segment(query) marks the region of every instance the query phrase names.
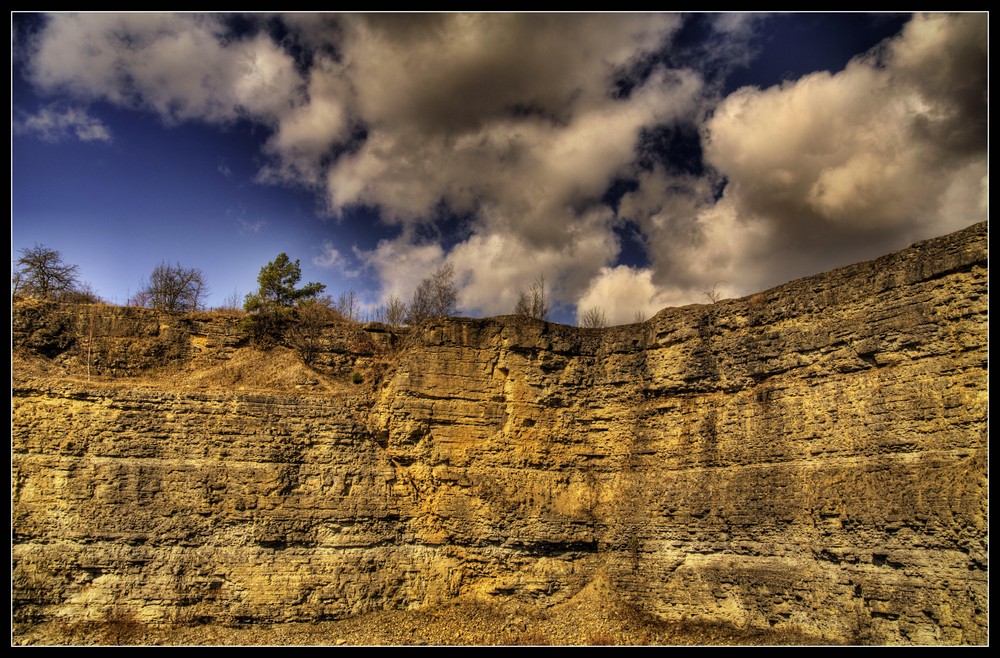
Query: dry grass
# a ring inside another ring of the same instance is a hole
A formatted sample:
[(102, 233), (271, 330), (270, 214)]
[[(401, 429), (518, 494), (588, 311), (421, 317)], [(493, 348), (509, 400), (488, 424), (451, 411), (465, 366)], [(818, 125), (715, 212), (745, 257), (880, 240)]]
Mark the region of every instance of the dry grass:
[(264, 351), (246, 347), (234, 351), (230, 358), (210, 364), (177, 363), (158, 368), (150, 369), (132, 377), (96, 376), (89, 378), (84, 374), (72, 371), (64, 365), (25, 350), (15, 350), (12, 354), (12, 370), (17, 376), (17, 381), (57, 381), (62, 384), (76, 383), (99, 387), (103, 389), (140, 388), (174, 391), (238, 392), (242, 390), (265, 393), (293, 393), (315, 395), (359, 394), (361, 388), (350, 379), (330, 377), (305, 364), (293, 349), (277, 347)]
[(334, 392), (340, 389), (335, 382), (323, 376), (305, 364), (294, 350), (282, 347), (275, 347), (265, 351), (247, 347), (236, 350), (228, 360), (212, 365), (177, 373), (174, 383), (177, 387), (215, 390), (296, 391), (311, 389), (317, 392)]

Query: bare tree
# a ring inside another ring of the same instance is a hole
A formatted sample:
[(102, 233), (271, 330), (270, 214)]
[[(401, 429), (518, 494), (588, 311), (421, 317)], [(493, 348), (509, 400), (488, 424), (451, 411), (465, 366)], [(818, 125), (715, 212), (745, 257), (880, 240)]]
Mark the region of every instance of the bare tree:
[(61, 299), (80, 289), (78, 277), (79, 269), (77, 265), (64, 263), (61, 253), (36, 242), (33, 247), (20, 249), (21, 256), (17, 261), (17, 267), (12, 276), (12, 293), (47, 299)]
[(592, 307), (585, 310), (580, 316), (580, 326), (584, 328), (603, 328), (607, 326), (607, 318), (604, 310), (600, 307)]
[(384, 307), (384, 319), (387, 324), (394, 326), (402, 325), (406, 319), (408, 310), (407, 305), (397, 294), (391, 294), (386, 300)]
[(15, 268), (12, 273), (11, 284), (11, 295), (16, 296), (23, 293), (25, 277), (24, 272), (20, 269)]
[(324, 329), (335, 321), (341, 314), (332, 307), (332, 301), (329, 296), (321, 296), (315, 298), (302, 301), (295, 307), (295, 321), (289, 324), (289, 335), (292, 345), (298, 350), (301, 357), (305, 363), (312, 364), (320, 350), (322, 346)]
[(709, 302), (713, 304), (719, 301), (723, 298), (723, 294), (718, 288), (719, 283), (725, 283), (725, 281), (720, 281), (715, 283), (714, 283), (711, 289), (707, 289), (703, 291)]
[(333, 309), (345, 319), (352, 321), (358, 321), (361, 313), (360, 303), (354, 290), (349, 290), (341, 293)]
[(146, 308), (151, 307), (150, 296), (147, 289), (147, 285), (145, 281), (141, 281), (139, 290), (129, 296), (126, 304), (127, 306), (142, 307)]
[(531, 285), (527, 291), (522, 291), (515, 307), (515, 314), (521, 316), (545, 320), (550, 310), (545, 288), (544, 276), (539, 276)]
[(454, 267), (450, 264), (445, 264), (440, 267), (430, 276), (422, 281), (416, 290), (408, 309), (406, 320), (408, 324), (417, 324), (426, 319), (446, 317), (454, 314), (457, 304), (458, 292), (454, 279)]
[(647, 316), (644, 311), (640, 309), (635, 311), (633, 315), (633, 323), (642, 323), (647, 320)]
[(172, 265), (166, 262), (162, 262), (154, 268), (148, 283), (141, 284), (140, 288), (133, 298), (135, 305), (144, 306), (167, 312), (189, 312), (197, 310), (202, 307), (202, 302), (207, 292), (202, 273), (198, 268), (184, 268), (180, 264)]
[(89, 282), (78, 282), (74, 288), (61, 294), (59, 297), (60, 301), (83, 304), (89, 304), (100, 303), (101, 300), (92, 286)]
[(243, 311), (243, 296), (236, 287), (233, 292), (224, 299), (222, 305), (218, 307), (218, 310), (229, 311)]

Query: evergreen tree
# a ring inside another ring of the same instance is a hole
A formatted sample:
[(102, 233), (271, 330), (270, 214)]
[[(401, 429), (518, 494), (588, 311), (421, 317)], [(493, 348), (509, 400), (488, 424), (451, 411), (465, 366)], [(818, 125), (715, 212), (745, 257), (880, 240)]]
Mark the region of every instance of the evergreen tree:
[(286, 253), (280, 253), (275, 260), (262, 267), (258, 276), (259, 290), (246, 296), (244, 308), (251, 316), (244, 325), (250, 339), (255, 344), (261, 347), (265, 347), (282, 342), (288, 324), (295, 319), (297, 306), (315, 299), (326, 289), (324, 284), (311, 282), (300, 288), (296, 287), (301, 278), (301, 270), (299, 260), (291, 261)]
[(257, 293), (247, 295), (244, 306), (246, 311), (254, 313), (292, 307), (304, 300), (313, 299), (325, 290), (325, 284), (311, 282), (300, 288), (295, 288), (302, 276), (299, 260), (291, 261), (286, 253), (280, 253), (275, 260), (262, 267), (258, 276), (259, 289)]

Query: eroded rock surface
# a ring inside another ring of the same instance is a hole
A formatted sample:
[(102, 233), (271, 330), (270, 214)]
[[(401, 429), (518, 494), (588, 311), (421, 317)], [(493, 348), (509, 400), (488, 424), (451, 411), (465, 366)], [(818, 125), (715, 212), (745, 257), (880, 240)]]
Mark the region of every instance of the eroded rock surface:
[[(983, 644), (988, 638), (987, 324), (988, 280), (987, 226), (979, 225), (882, 258), (795, 282), (743, 299), (663, 310), (645, 323), (594, 331), (518, 318), (448, 319), (399, 333), (380, 326), (330, 328), (313, 368), (298, 365), (288, 387), (187, 386), (174, 379), (84, 378), (93, 357), (27, 310), (14, 310), (14, 347), (61, 364), (70, 378), (12, 373), (13, 604), (15, 624), (96, 619), (124, 613), (146, 623), (273, 623), (340, 619), (371, 611), (424, 608), (466, 597), (548, 607), (566, 602), (597, 578), (635, 609), (656, 619), (781, 630), (844, 643)], [(163, 320), (152, 315), (117, 363), (123, 376), (155, 357), (185, 368), (234, 368), (242, 348), (234, 320)]]

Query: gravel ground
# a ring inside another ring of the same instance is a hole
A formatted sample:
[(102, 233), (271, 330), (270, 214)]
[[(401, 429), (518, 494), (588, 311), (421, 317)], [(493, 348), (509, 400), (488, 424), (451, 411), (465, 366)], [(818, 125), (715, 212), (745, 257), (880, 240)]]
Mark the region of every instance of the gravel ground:
[(377, 612), (342, 620), (307, 623), (260, 624), (236, 627), (216, 625), (150, 627), (126, 620), (110, 623), (69, 624), (52, 622), (14, 630), (12, 645), (121, 645), (220, 646), (227, 645), (250, 646), (378, 646), (449, 645), (472, 646), (523, 645), (620, 645), (795, 645), (823, 643), (818, 639), (795, 633), (755, 632), (719, 625), (664, 623), (645, 616), (620, 601), (609, 591), (593, 584), (565, 603), (544, 610), (509, 602), (499, 605), (473, 600), (459, 600), (434, 608)]

